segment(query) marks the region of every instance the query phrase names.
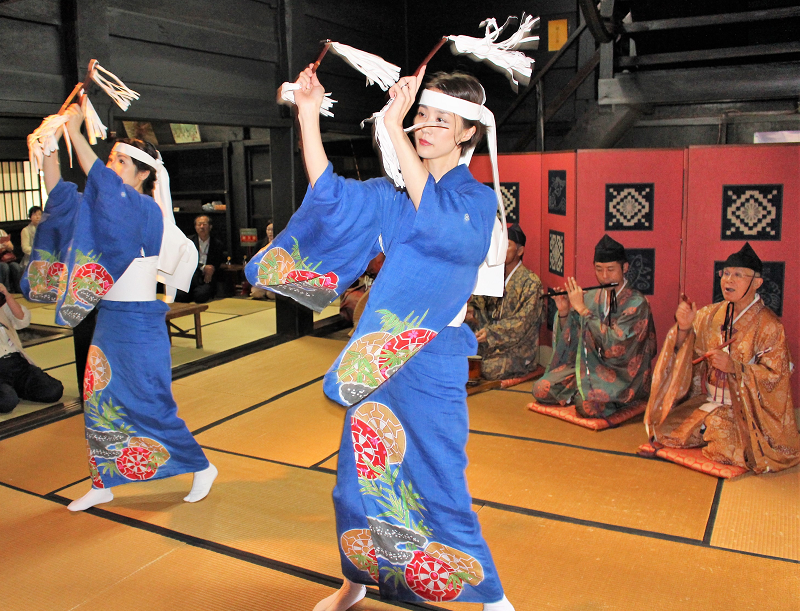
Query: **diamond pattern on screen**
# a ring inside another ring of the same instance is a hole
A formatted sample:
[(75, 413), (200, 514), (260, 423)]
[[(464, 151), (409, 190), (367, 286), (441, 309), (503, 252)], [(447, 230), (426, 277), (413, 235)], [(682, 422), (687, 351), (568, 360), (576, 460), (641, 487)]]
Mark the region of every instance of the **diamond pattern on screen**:
[[(500, 182), (499, 186), (504, 206), (507, 223), (518, 223), (520, 216), (520, 190), (519, 183), (513, 182)], [(493, 189), (493, 183), (489, 182), (484, 184)]]
[(653, 230), (654, 183), (638, 183), (636, 184), (606, 184), (605, 230)]
[(552, 230), (549, 230), (549, 272), (564, 277), (564, 233)]
[(780, 241), (781, 236), (783, 184), (768, 184), (766, 185), (724, 185), (722, 204), (722, 240), (757, 240)]

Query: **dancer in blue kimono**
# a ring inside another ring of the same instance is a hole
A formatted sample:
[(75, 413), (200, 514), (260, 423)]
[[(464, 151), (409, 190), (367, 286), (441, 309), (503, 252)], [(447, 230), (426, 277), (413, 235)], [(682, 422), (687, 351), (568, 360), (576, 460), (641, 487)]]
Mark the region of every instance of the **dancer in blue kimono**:
[[(68, 109), (65, 127), (87, 180), (84, 194), (78, 193), (75, 185), (62, 180), (57, 154), (44, 157), (43, 168), (48, 198), (45, 219), (39, 225), (23, 287), (31, 300), (56, 303), (56, 322), (75, 327), (95, 306), (99, 312), (85, 372), (83, 393), (88, 457), (92, 483), (91, 491), (67, 507), (76, 512), (113, 499), (112, 487), (126, 483), (167, 477), (189, 472), (194, 473), (193, 487), (184, 501), (197, 502), (208, 494), (217, 472), (178, 415), (171, 389), (171, 361), (169, 341), (164, 319), (169, 306), (155, 297), (157, 280), (167, 283), (168, 294), (187, 285), (197, 263), (197, 251), (173, 223), (168, 178), (153, 146), (137, 140), (116, 143), (105, 167), (80, 132), (84, 114), (77, 104)], [(151, 197), (155, 186), (159, 204)]]
[(502, 294), (506, 234), (497, 219), (498, 195), (472, 178), (465, 164), (492, 117), (482, 104), (486, 96), (477, 80), (465, 74), (436, 74), (423, 92), (414, 121), (414, 145), (403, 130), (403, 119), (414, 104), (422, 77), (406, 77), (392, 87), (385, 123), (396, 152), (406, 189), (398, 190), (386, 178), (362, 182), (336, 177), (326, 156), (320, 135), (319, 112), (324, 89), (310, 67), (299, 75), (295, 94), (309, 188), (305, 200), (284, 231), (251, 261), (246, 271), (252, 284), (290, 297), (319, 310), (346, 289), (380, 250), (387, 258), (353, 337), (326, 376), (323, 388), (329, 397), (348, 407), (340, 446), (337, 482), (333, 494), (344, 583), (341, 589), (316, 605), (315, 611), (345, 611), (365, 596), (365, 584), (378, 584), (382, 598), (394, 600), (483, 602), (485, 611), (511, 611), (471, 502), (465, 478), (468, 419), (466, 401), (467, 357), (477, 352), (475, 336), (464, 323), (467, 302), (477, 284), (491, 284), (493, 294)]

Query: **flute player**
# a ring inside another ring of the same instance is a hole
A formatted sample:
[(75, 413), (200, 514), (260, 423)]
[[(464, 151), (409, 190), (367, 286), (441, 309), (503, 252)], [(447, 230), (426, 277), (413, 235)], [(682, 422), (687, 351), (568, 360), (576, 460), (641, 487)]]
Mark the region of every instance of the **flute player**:
[(614, 288), (584, 291), (571, 276), (566, 279), (567, 295), (554, 297), (558, 311), (554, 325), (553, 356), (545, 374), (533, 387), (533, 398), (540, 404), (565, 406), (574, 405), (578, 416), (589, 418), (606, 418), (632, 401), (646, 397), (650, 389), (651, 361), (656, 352), (655, 326), (647, 299), (639, 292), (628, 286), (625, 277), (628, 267), (624, 246), (605, 234), (595, 247), (594, 268), (598, 284), (618, 284)]

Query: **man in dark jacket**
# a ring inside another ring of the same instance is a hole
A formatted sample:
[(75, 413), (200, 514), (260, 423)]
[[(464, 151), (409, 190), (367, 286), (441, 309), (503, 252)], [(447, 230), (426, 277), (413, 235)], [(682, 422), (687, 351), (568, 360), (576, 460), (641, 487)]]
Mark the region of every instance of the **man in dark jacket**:
[(194, 222), (196, 234), (190, 237), (197, 247), (199, 256), (198, 267), (193, 276), (188, 293), (178, 290), (175, 301), (180, 302), (187, 302), (206, 303), (216, 296), (216, 287), (215, 274), (224, 261), (224, 256), (222, 243), (211, 235), (212, 224), (208, 216), (202, 215), (197, 217)]

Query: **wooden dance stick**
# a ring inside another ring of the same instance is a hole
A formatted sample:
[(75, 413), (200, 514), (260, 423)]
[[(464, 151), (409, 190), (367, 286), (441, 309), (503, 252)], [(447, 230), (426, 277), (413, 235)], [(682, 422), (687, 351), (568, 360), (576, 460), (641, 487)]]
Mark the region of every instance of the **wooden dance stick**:
[[(590, 290), (610, 288), (615, 287), (620, 284), (615, 282), (614, 283), (602, 284), (583, 288), (582, 291), (586, 292)], [(540, 298), (568, 295), (568, 291), (552, 291), (552, 289), (548, 289), (548, 292), (542, 294)]]
[(413, 76), (418, 76), (423, 68), (426, 67), (429, 62), (438, 51), (448, 40), (448, 36), (443, 36), (440, 40), (423, 60), (413, 74)]
[(316, 60), (313, 64), (312, 69), (312, 73), (316, 72), (322, 60), (328, 51), (331, 45), (332, 41), (329, 39), (325, 39), (320, 41), (323, 47), (319, 55)]
[(57, 114), (62, 115), (64, 114), (76, 95), (82, 90), (86, 93), (91, 84), (95, 68), (99, 62), (95, 59), (91, 59), (88, 65), (87, 73), (84, 81), (77, 84), (62, 106)]
[(706, 353), (700, 357), (697, 358), (692, 361), (693, 366), (698, 364), (711, 356), (713, 352), (717, 350), (721, 350), (730, 345), (738, 338), (735, 336), (730, 339), (719, 346), (713, 350)]

